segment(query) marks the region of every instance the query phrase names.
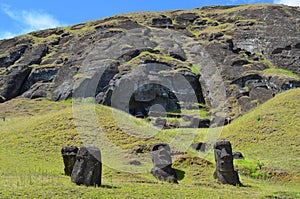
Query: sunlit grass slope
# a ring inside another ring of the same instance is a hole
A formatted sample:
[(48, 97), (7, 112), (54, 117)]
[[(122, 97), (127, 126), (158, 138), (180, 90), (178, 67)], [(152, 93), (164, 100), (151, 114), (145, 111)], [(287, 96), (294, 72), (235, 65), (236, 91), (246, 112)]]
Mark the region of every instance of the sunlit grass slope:
[(241, 117), (234, 121), (229, 125), (223, 128), (222, 137), (228, 139), (232, 142), (234, 150), (243, 152), (247, 158), (260, 161), (272, 168), (283, 169), (291, 173), (299, 175), (300, 173), (300, 89), (293, 89), (278, 95), (249, 113)]
[[(212, 177), (215, 165), (210, 154), (207, 160), (200, 158), (198, 154), (190, 151), (182, 155), (177, 155), (174, 165), (180, 177), (179, 184), (173, 184), (158, 182), (149, 172), (143, 173), (124, 172), (107, 165), (103, 166), (103, 186), (96, 188), (92, 187), (78, 186), (70, 182), (70, 178), (63, 175), (63, 164), (60, 152), (61, 148), (66, 145), (75, 145), (79, 146), (91, 140), (87, 138), (95, 136), (95, 132), (105, 131), (112, 144), (129, 153), (138, 145), (149, 146), (154, 143), (169, 141), (178, 131), (170, 131), (157, 132), (144, 121), (107, 107), (87, 103), (78, 107), (70, 102), (62, 102), (58, 103), (39, 99), (33, 100), (15, 99), (0, 105), (0, 198), (234, 198), (261, 198), (270, 197), (295, 198), (300, 197), (298, 176), (299, 172), (299, 115), (299, 90), (294, 90), (279, 95), (250, 113), (234, 121), (228, 126), (223, 129), (222, 137), (227, 138), (232, 142), (234, 151), (242, 151), (246, 158), (245, 162), (235, 161), (236, 167), (252, 167), (257, 160), (264, 163), (263, 167), (283, 169), (292, 174), (284, 178), (277, 177), (255, 178), (240, 173), (240, 177), (245, 187), (236, 187), (228, 185), (221, 185)], [(199, 129), (195, 140), (200, 141), (204, 138), (205, 131)], [(100, 146), (101, 150), (105, 153), (106, 146)], [(195, 131), (186, 129), (186, 133)], [(89, 113), (95, 114), (93, 118)], [(149, 155), (145, 157), (150, 159)]]

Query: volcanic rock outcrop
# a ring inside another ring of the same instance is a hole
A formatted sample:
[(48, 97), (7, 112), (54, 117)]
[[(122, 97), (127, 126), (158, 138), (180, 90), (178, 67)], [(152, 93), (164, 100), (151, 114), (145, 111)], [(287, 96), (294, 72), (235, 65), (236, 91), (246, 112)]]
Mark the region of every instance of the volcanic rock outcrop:
[(247, 111), (271, 98), (279, 92), (289, 89), (291, 83), (294, 88), (300, 86), (299, 76), (300, 72), (300, 17), (300, 8), (281, 5), (243, 5), (241, 6), (216, 6), (199, 8), (192, 10), (182, 10), (157, 13), (130, 13), (70, 26), (34, 32), (10, 39), (0, 41), (0, 101), (3, 102), (16, 97), (36, 98), (45, 97), (57, 101), (73, 98), (94, 97), (96, 102), (123, 110), (134, 115), (138, 114), (148, 116), (149, 112), (159, 105), (162, 112), (179, 112), (183, 109), (190, 109), (201, 108), (203, 104), (211, 110), (221, 110), (234, 117)]

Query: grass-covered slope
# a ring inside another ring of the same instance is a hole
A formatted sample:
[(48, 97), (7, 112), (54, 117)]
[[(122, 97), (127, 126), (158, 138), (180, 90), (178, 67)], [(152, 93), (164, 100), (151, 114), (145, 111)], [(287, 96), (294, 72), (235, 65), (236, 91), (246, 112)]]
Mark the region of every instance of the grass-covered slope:
[(280, 168), (292, 173), (299, 175), (300, 173), (300, 94), (300, 89), (294, 89), (280, 94), (275, 97), (246, 115), (239, 118), (235, 121), (233, 121), (231, 125), (224, 127), (222, 137), (229, 139), (232, 142), (234, 150), (238, 151), (239, 150), (243, 152), (247, 158), (259, 160), (266, 164), (266, 166), (279, 169)]
[[(63, 175), (63, 163), (60, 151), (62, 146), (69, 145), (81, 146), (85, 141), (78, 132), (78, 125), (86, 125), (87, 133), (100, 128), (104, 130), (115, 145), (128, 152), (138, 144), (147, 146), (160, 141), (167, 141), (167, 135), (177, 131), (165, 131), (152, 137), (134, 136), (134, 133), (144, 132), (149, 133), (143, 126), (147, 125), (145, 121), (136, 119), (126, 114), (98, 105), (94, 109), (97, 117), (84, 122), (85, 114), (82, 110), (79, 124), (75, 108), (70, 102), (63, 102), (57, 103), (44, 100), (34, 100), (16, 99), (0, 104), (0, 113), (6, 120), (0, 119), (0, 198), (234, 198), (263, 198), (267, 197), (294, 198), (300, 197), (299, 186), (299, 122), (299, 108), (300, 91), (296, 89), (281, 94), (248, 114), (234, 121), (223, 129), (222, 137), (230, 140), (234, 151), (241, 151), (247, 159), (243, 161), (235, 161), (236, 168), (240, 168), (240, 178), (245, 187), (236, 187), (228, 185), (221, 185), (212, 177), (215, 166), (211, 153), (207, 158), (208, 162), (189, 150), (186, 154), (173, 157), (175, 161), (174, 166), (178, 171), (180, 177), (179, 184), (173, 184), (158, 182), (149, 172), (136, 174), (128, 172), (123, 172), (106, 165), (103, 169), (103, 186), (98, 188), (78, 186), (70, 182), (70, 178)], [(280, 169), (286, 172), (284, 176), (269, 174), (272, 169), (276, 171)], [(198, 141), (201, 141), (204, 130), (199, 131)], [(80, 108), (86, 108), (88, 105)], [(187, 129), (186, 132), (192, 131)]]

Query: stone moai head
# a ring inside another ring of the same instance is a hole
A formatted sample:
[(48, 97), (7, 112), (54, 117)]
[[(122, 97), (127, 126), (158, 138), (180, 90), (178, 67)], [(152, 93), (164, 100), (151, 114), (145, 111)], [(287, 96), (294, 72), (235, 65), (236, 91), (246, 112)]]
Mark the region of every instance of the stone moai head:
[(82, 146), (79, 150), (76, 157), (76, 161), (71, 175), (71, 180), (78, 185), (83, 184), (87, 186), (94, 186), (98, 185), (99, 187), (101, 184), (102, 166), (100, 149), (92, 145), (85, 145), (87, 146)]
[(177, 176), (176, 171), (172, 168), (172, 164), (171, 151), (169, 145), (160, 143), (161, 144), (157, 144), (153, 145), (150, 149), (150, 152), (152, 160), (154, 166), (151, 170), (152, 175), (159, 180), (164, 181), (172, 182), (174, 183), (178, 183), (177, 180)]
[(75, 146), (66, 146), (62, 148), (61, 151), (64, 163), (65, 169), (64, 167), (65, 175), (71, 176), (72, 171), (76, 160), (76, 156), (78, 151), (78, 148)]
[(233, 171), (234, 170), (233, 163), (233, 159), (231, 143), (230, 142), (225, 140), (220, 140), (222, 141), (217, 141), (214, 145), (214, 152), (216, 164), (217, 168), (216, 169), (221, 172)]
[(222, 141), (217, 141), (214, 145), (214, 152), (216, 164), (216, 170), (214, 173), (214, 178), (217, 178), (220, 183), (225, 184), (237, 185), (241, 185), (238, 174), (234, 169), (233, 162), (233, 157), (231, 144), (229, 141), (225, 140), (220, 140)]
[(166, 167), (170, 165), (172, 165), (171, 151), (169, 146), (170, 145), (166, 144), (158, 143), (160, 144), (156, 144), (152, 146), (151, 145), (150, 152), (152, 160), (153, 163), (155, 167), (162, 168)]

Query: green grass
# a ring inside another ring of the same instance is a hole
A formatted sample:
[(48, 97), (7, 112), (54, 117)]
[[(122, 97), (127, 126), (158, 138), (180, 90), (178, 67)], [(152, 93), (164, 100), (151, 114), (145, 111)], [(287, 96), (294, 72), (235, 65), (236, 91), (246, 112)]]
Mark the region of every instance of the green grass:
[(296, 74), (291, 71), (283, 69), (265, 69), (262, 73), (265, 75), (270, 75), (274, 76), (287, 77), (298, 79), (300, 79), (300, 77)]
[[(96, 188), (92, 187), (78, 186), (70, 182), (70, 178), (63, 175), (63, 162), (60, 152), (62, 146), (73, 145), (81, 146), (89, 136), (96, 136), (100, 129), (106, 132), (107, 136), (114, 145), (126, 152), (130, 152), (137, 144), (148, 145), (159, 142), (167, 142), (176, 145), (190, 140), (198, 141), (204, 141), (208, 132), (213, 129), (175, 129), (160, 131), (150, 127), (145, 120), (137, 119), (117, 110), (98, 105), (94, 106), (89, 99), (82, 103), (69, 101), (57, 103), (44, 100), (35, 100), (15, 99), (0, 105), (0, 113), (6, 117), (6, 121), (0, 120), (0, 198), (233, 198), (262, 198), (268, 197), (300, 198), (299, 186), (300, 150), (299, 126), (300, 94), (299, 89), (294, 89), (281, 94), (249, 113), (235, 120), (228, 126), (224, 127), (221, 136), (230, 140), (233, 146), (233, 151), (241, 151), (247, 160), (235, 160), (234, 165), (240, 172), (240, 178), (245, 187), (236, 187), (228, 185), (221, 185), (212, 177), (215, 167), (212, 153), (206, 155), (188, 150), (185, 154), (173, 156), (174, 166), (180, 175), (179, 185), (159, 182), (149, 173), (152, 165), (147, 165), (151, 157), (146, 153), (144, 166), (148, 171), (143, 173), (125, 172), (109, 165), (108, 153), (103, 146), (100, 146), (104, 163), (102, 181), (103, 186)], [(282, 177), (268, 175), (268, 169), (284, 169), (289, 175)], [(82, 132), (80, 126), (85, 128)]]
[(278, 95), (249, 113), (233, 121), (231, 125), (224, 127), (222, 137), (232, 141), (234, 150), (241, 151), (245, 154), (247, 158), (254, 160), (259, 160), (265, 163), (265, 167), (278, 168), (283, 169), (290, 173), (298, 175), (300, 171), (300, 152), (299, 148), (300, 138), (299, 131), (300, 133), (300, 126), (298, 125), (300, 122), (299, 112), (300, 108), (300, 89), (293, 89)]

